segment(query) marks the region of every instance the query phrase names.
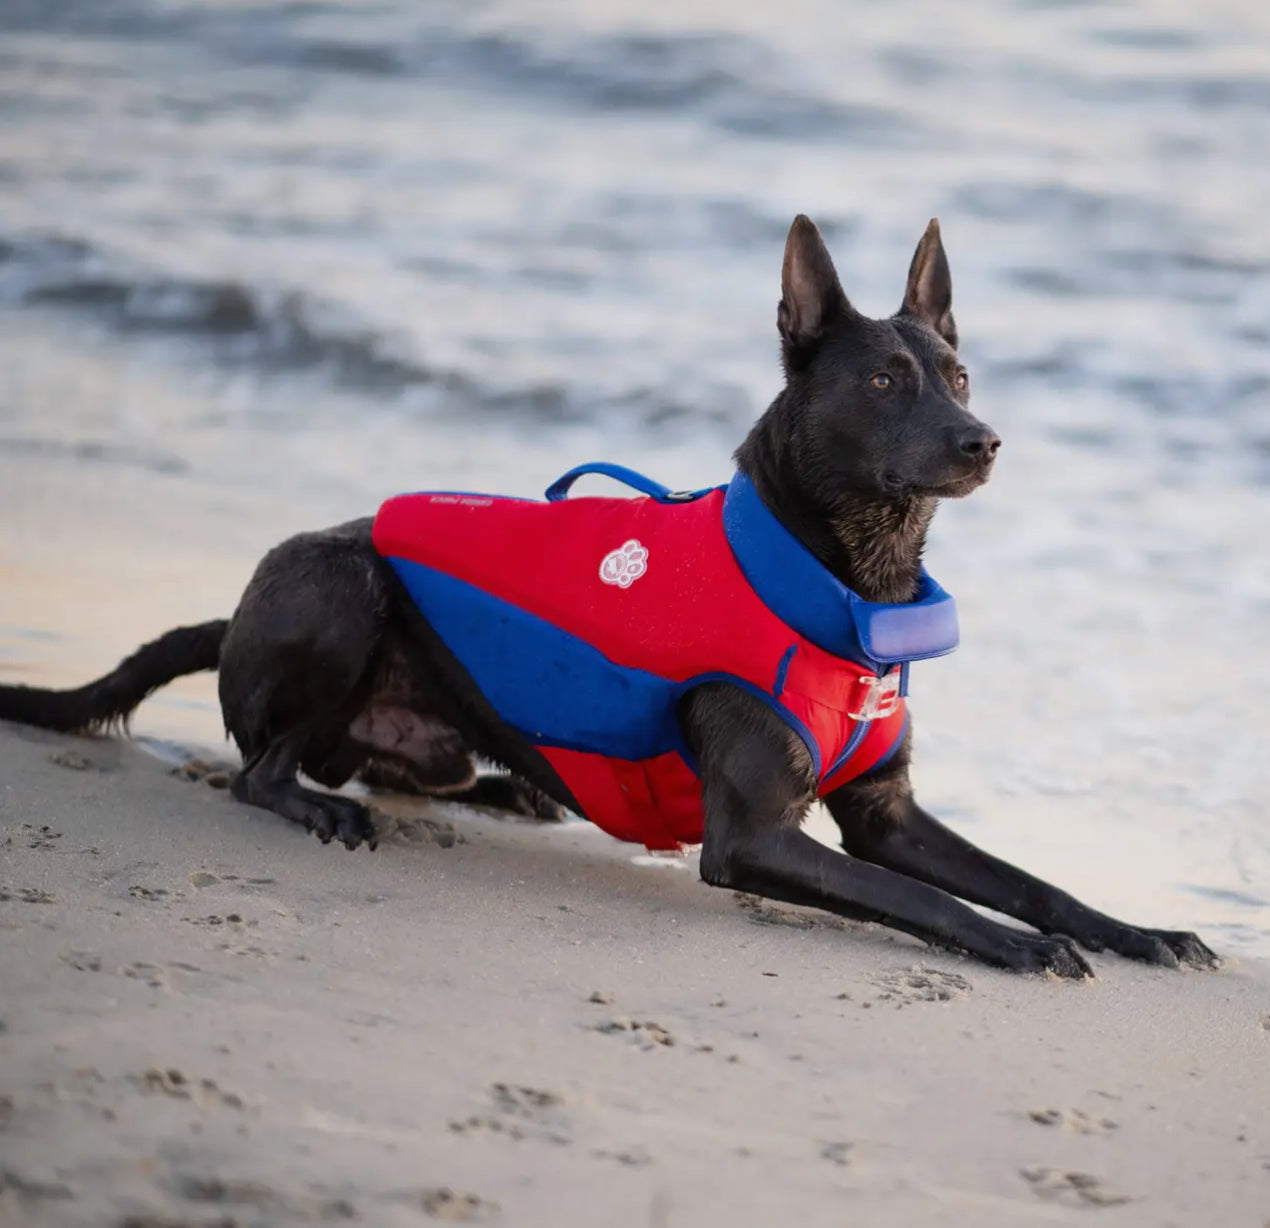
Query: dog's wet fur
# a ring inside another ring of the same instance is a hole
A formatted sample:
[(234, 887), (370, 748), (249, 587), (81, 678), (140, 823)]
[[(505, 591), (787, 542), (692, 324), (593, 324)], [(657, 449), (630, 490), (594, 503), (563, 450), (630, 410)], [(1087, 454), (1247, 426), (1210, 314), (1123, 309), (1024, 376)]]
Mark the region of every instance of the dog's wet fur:
[[(372, 544), (372, 518), (290, 538), (263, 557), (232, 619), (175, 630), (139, 650), (105, 678), (73, 692), (0, 686), (0, 718), (62, 730), (101, 731), (120, 724), (151, 690), (182, 674), (217, 668), (225, 724), (245, 758), (232, 793), (351, 848), (376, 840), (368, 808), (357, 800), (303, 786), (298, 772), (333, 789), (351, 779), (553, 818), (577, 804), (542, 756), (499, 716), (430, 627)], [(735, 454), (769, 509), (835, 576), (870, 602), (903, 602), (915, 598), (925, 535), (939, 498), (966, 496), (989, 478), (1001, 440), (969, 411), (969, 378), (958, 358), (950, 273), (937, 222), (932, 221), (915, 250), (900, 311), (886, 319), (867, 318), (850, 306), (817, 227), (799, 215), (787, 238), (778, 317), (786, 384)], [(1130, 926), (979, 850), (937, 822), (915, 802), (909, 782), (911, 734), (888, 764), (840, 788), (824, 800), (842, 835), (842, 853), (823, 846), (801, 829), (817, 790), (807, 746), (767, 706), (737, 687), (711, 681), (683, 697), (678, 718), (700, 770), (706, 816), (699, 871), (707, 883), (884, 924), (1006, 968), (1081, 979), (1092, 974), (1077, 946), (1170, 966), (1215, 967), (1218, 959), (1195, 935)], [(1028, 931), (987, 918), (963, 900), (1009, 915), (1034, 928)], [(476, 757), (502, 764), (507, 774), (476, 774)]]

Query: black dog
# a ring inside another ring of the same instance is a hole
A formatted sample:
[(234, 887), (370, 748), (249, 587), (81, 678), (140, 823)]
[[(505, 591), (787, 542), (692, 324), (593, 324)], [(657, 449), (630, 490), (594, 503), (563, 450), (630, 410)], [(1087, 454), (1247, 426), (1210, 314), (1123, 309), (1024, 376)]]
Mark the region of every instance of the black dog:
[[(549, 815), (574, 800), (541, 754), (503, 721), (417, 609), (371, 540), (371, 519), (293, 538), (264, 556), (232, 619), (176, 630), (141, 649), (107, 677), (74, 692), (0, 686), (0, 717), (61, 730), (99, 730), (122, 722), (151, 690), (182, 674), (216, 668), (225, 723), (245, 757), (233, 794), (352, 847), (375, 839), (367, 808), (355, 800), (302, 787), (297, 771), (334, 788), (352, 777)], [(778, 316), (787, 383), (735, 455), (768, 510), (835, 576), (869, 602), (912, 602), (927, 528), (939, 498), (966, 496), (988, 479), (1001, 440), (968, 411), (969, 377), (958, 360), (950, 275), (937, 224), (933, 221), (915, 251), (902, 307), (891, 319), (867, 319), (850, 306), (816, 226), (800, 215), (788, 235)], [(825, 848), (800, 829), (817, 784), (809, 751), (765, 704), (727, 682), (706, 682), (682, 698), (677, 717), (701, 778), (706, 821), (699, 869), (706, 882), (888, 925), (1013, 970), (1091, 975), (1075, 944), (1159, 964), (1213, 966), (1219, 961), (1194, 934), (1131, 927), (976, 849), (917, 806), (909, 784), (909, 741), (885, 764), (824, 799), (842, 834), (843, 854)], [(1040, 934), (1001, 925), (961, 903), (956, 896), (1023, 920)], [(502, 763), (512, 775), (474, 775), (473, 756)]]

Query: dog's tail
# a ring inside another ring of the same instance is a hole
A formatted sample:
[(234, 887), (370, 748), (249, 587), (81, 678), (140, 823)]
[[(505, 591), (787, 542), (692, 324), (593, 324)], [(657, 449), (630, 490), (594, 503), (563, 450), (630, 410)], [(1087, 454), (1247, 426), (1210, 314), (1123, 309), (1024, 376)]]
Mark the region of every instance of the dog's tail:
[(221, 619), (194, 626), (177, 628), (140, 648), (106, 676), (78, 689), (54, 690), (22, 686), (0, 686), (0, 719), (65, 732), (105, 732), (117, 727), (125, 729), (134, 709), (154, 690), (180, 676), (218, 668), (221, 645), (229, 622)]

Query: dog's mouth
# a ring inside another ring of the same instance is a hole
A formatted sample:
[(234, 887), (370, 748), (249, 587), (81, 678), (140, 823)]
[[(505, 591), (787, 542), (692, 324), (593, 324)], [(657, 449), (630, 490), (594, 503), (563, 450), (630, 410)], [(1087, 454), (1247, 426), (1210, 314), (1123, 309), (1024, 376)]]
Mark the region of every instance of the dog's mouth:
[(993, 465), (991, 461), (977, 467), (970, 473), (938, 483), (920, 483), (907, 480), (897, 473), (889, 472), (883, 476), (883, 484), (889, 494), (898, 497), (927, 497), (947, 499), (963, 498), (972, 493), (987, 482), (992, 473)]
[(931, 488), (927, 493), (939, 498), (964, 498), (986, 483), (991, 475), (992, 467), (990, 463), (968, 475), (945, 484)]

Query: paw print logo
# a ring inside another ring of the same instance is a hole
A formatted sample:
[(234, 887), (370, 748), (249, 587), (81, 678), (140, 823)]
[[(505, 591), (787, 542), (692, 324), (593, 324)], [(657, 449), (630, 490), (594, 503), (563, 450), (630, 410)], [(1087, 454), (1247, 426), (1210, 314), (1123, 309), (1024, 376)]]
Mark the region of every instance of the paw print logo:
[(619, 548), (612, 551), (602, 559), (599, 571), (600, 578), (604, 583), (626, 589), (647, 571), (648, 550), (636, 539), (630, 539)]

